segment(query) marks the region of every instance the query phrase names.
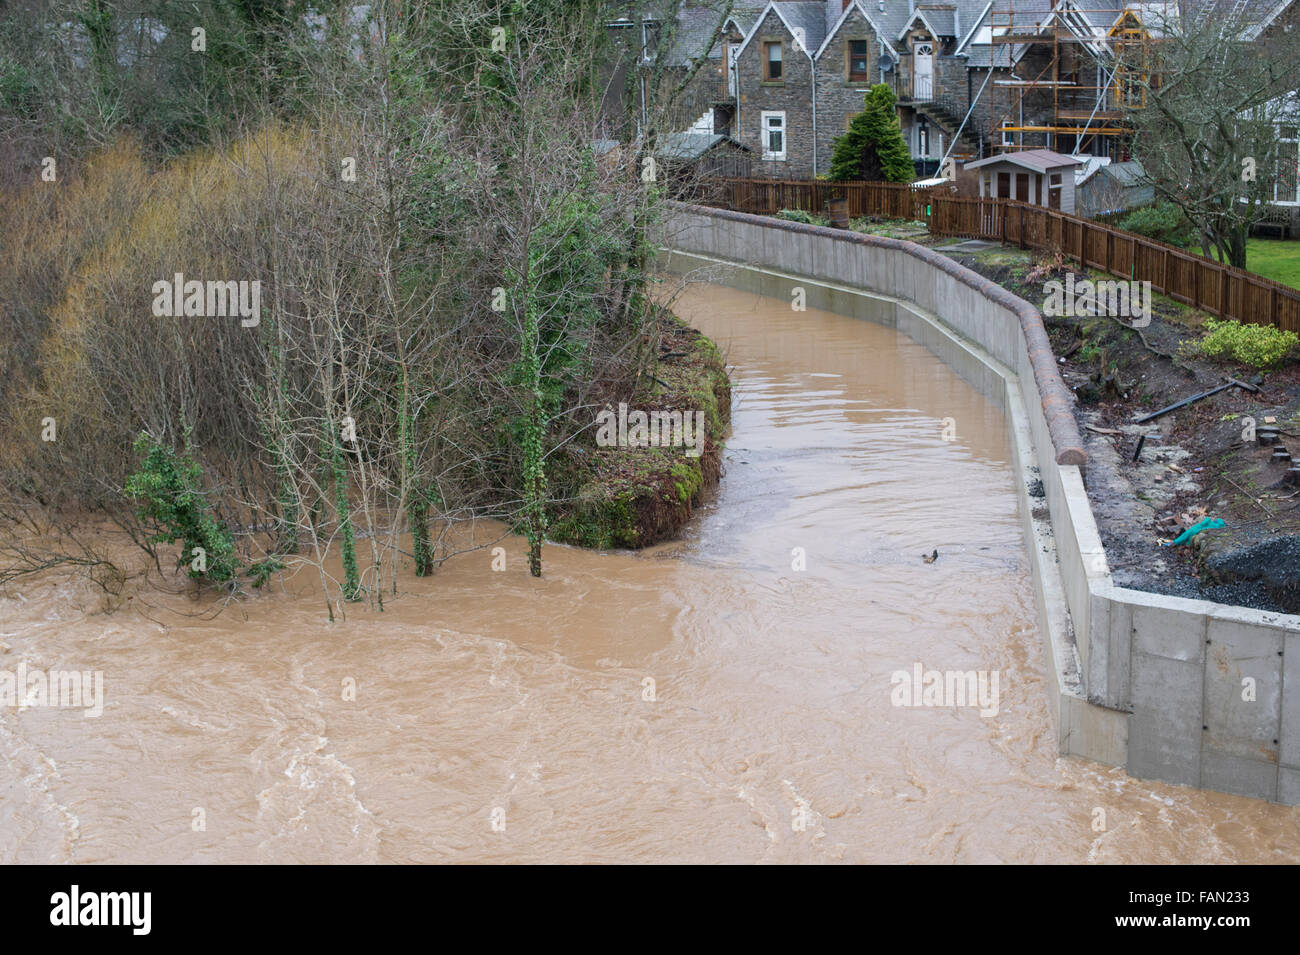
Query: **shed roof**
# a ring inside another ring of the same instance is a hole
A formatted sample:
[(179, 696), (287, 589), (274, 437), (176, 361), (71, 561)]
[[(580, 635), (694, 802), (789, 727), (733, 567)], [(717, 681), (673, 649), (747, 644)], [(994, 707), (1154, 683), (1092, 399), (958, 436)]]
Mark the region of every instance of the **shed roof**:
[(964, 168), (973, 169), (1004, 163), (1015, 165), (1038, 172), (1081, 164), (1084, 160), (1045, 149), (1035, 149), (1019, 152), (1002, 154), (966, 164)]
[(1103, 170), (1103, 174), (1117, 181), (1124, 188), (1146, 185), (1150, 182), (1142, 165), (1136, 161), (1113, 163)]

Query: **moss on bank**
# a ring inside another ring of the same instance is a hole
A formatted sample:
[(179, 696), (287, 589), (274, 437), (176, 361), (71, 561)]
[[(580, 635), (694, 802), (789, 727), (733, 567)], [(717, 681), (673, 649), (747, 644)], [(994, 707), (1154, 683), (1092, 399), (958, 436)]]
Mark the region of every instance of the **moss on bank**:
[(653, 370), (627, 404), (631, 410), (702, 412), (704, 433), (699, 456), (689, 456), (685, 447), (599, 447), (594, 427), (566, 449), (555, 470), (557, 485), (570, 490), (551, 505), (548, 520), (551, 540), (598, 549), (646, 547), (674, 536), (687, 521), (704, 493), (716, 485), (721, 475), (721, 454), (730, 419), (730, 385), (722, 356), (714, 343), (667, 311), (661, 310), (658, 321), (658, 356)]

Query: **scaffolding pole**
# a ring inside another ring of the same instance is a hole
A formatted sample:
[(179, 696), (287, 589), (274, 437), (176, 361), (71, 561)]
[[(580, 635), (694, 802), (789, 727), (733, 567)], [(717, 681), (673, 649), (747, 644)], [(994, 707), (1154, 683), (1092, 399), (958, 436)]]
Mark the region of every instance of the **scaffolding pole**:
[[(1014, 148), (1024, 148), (1024, 132), (1075, 135), (1073, 154), (1077, 156), (1088, 138), (1122, 136), (1130, 131), (1121, 120), (1122, 104), (1115, 110), (1102, 109), (1114, 89), (1123, 61), (1113, 47), (1134, 42), (1126, 37), (1136, 34), (1146, 43), (1146, 27), (1137, 13), (1118, 0), (1114, 9), (1082, 11), (1053, 5), (1046, 24), (1032, 20), (1041, 10), (1016, 10), (1015, 0), (1003, 0), (1007, 6), (990, 11), (990, 77), (998, 64), (1002, 50), (1006, 50), (1006, 68), (1013, 80), (994, 83), (1007, 89), (1009, 94), (1005, 112), (998, 116), (997, 96), (989, 95), (989, 135), (1019, 133)], [(1047, 61), (1033, 78), (1018, 76), (1026, 47), (1050, 46)], [(1026, 100), (1038, 93), (1051, 95), (1040, 114), (1051, 113), (1050, 121), (1025, 119)], [(1095, 64), (1099, 86), (1083, 85), (1068, 77), (1077, 76), (1083, 62)], [(1077, 123), (1091, 98), (1091, 108), (1082, 127)], [(1062, 66), (1068, 62), (1069, 71), (1063, 80)], [(1103, 36), (1097, 33), (1098, 25), (1107, 30)]]

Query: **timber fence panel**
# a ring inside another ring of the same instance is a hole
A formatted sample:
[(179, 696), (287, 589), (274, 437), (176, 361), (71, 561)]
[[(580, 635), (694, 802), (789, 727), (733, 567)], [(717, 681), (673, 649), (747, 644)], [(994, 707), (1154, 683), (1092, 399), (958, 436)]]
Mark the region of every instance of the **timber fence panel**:
[(957, 197), (948, 188), (916, 189), (905, 183), (727, 178), (711, 180), (701, 193), (711, 204), (751, 214), (772, 215), (786, 209), (825, 215), (829, 198), (846, 198), (851, 218), (876, 217), (926, 221), (933, 235), (997, 241), (1027, 249), (1063, 254), (1086, 268), (1097, 269), (1128, 281), (1150, 282), (1153, 289), (1181, 303), (1242, 322), (1268, 324), (1300, 334), (1300, 291), (1273, 281), (1178, 248), (1103, 224), (1040, 206), (1005, 199)]

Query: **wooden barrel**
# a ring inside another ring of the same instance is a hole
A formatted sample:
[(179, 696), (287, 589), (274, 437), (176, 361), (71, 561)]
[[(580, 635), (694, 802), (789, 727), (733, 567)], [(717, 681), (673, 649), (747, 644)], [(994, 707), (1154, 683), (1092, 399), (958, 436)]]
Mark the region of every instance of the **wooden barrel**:
[(826, 206), (829, 216), (831, 227), (845, 229), (849, 227), (848, 198), (832, 198), (827, 201)]

